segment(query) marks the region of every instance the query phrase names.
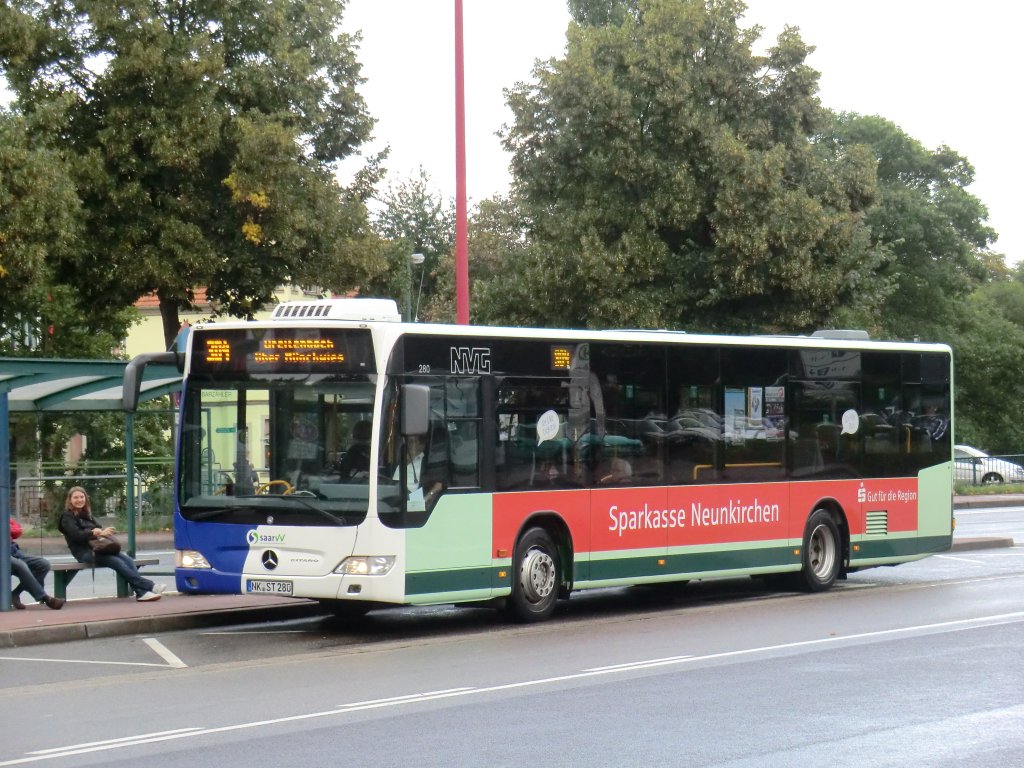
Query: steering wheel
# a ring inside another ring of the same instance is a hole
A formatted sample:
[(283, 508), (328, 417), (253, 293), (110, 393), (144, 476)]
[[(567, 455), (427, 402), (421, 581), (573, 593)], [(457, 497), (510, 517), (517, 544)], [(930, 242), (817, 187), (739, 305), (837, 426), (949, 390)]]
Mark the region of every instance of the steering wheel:
[(287, 495), (293, 493), (294, 488), (287, 480), (277, 479), (259, 485), (255, 491), (255, 495), (269, 495), (272, 488), (278, 486), (283, 487), (282, 495)]

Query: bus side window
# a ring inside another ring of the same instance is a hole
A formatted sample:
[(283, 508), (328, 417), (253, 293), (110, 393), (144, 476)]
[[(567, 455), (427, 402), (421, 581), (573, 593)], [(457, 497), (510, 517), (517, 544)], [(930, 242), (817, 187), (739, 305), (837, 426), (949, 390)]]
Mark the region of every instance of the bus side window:
[(480, 486), (479, 461), (479, 440), (481, 416), (480, 397), (480, 378), (459, 378), (451, 377), (446, 382), (445, 415), (446, 440), (448, 453), (448, 481), (451, 487), (476, 487)]
[[(525, 489), (548, 486), (560, 486), (572, 482), (578, 475), (573, 466), (574, 452), (565, 433), (567, 424), (569, 389), (563, 378), (533, 378), (507, 379), (500, 384), (498, 391), (497, 423), (499, 444), (497, 448), (496, 487), (499, 491)], [(542, 416), (551, 412), (559, 425), (555, 436), (538, 436), (537, 425)]]

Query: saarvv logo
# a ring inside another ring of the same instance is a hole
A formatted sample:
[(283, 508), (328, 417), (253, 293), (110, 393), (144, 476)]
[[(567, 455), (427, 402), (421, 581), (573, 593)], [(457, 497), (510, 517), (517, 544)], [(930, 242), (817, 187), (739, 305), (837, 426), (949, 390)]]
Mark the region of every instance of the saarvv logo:
[(266, 534), (260, 534), (257, 530), (253, 529), (247, 532), (246, 537), (248, 544), (252, 546), (259, 544), (283, 543), (285, 539), (285, 534), (281, 533), (272, 535)]

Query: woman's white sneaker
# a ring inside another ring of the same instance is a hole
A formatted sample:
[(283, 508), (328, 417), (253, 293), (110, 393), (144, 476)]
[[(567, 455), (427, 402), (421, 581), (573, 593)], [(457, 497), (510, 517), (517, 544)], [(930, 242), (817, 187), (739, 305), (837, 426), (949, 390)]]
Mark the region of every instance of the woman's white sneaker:
[(138, 596), (136, 599), (141, 602), (159, 600), (161, 597), (161, 595), (152, 591), (148, 591), (143, 594)]
[(158, 595), (162, 595), (166, 589), (166, 585), (162, 584), (155, 584), (153, 588), (152, 587), (152, 592)]

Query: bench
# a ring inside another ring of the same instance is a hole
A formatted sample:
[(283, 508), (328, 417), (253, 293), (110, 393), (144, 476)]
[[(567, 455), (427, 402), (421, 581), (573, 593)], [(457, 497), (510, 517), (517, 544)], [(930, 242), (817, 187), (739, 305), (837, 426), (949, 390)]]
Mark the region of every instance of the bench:
[[(51, 563), (51, 571), (53, 575), (54, 587), (54, 596), (66, 600), (66, 590), (69, 583), (80, 571), (93, 569), (91, 564), (73, 561), (67, 562)], [(131, 588), (121, 575), (115, 573), (117, 585), (117, 597), (128, 597), (131, 593)], [(134, 562), (138, 568), (159, 563), (159, 558), (136, 558)]]

